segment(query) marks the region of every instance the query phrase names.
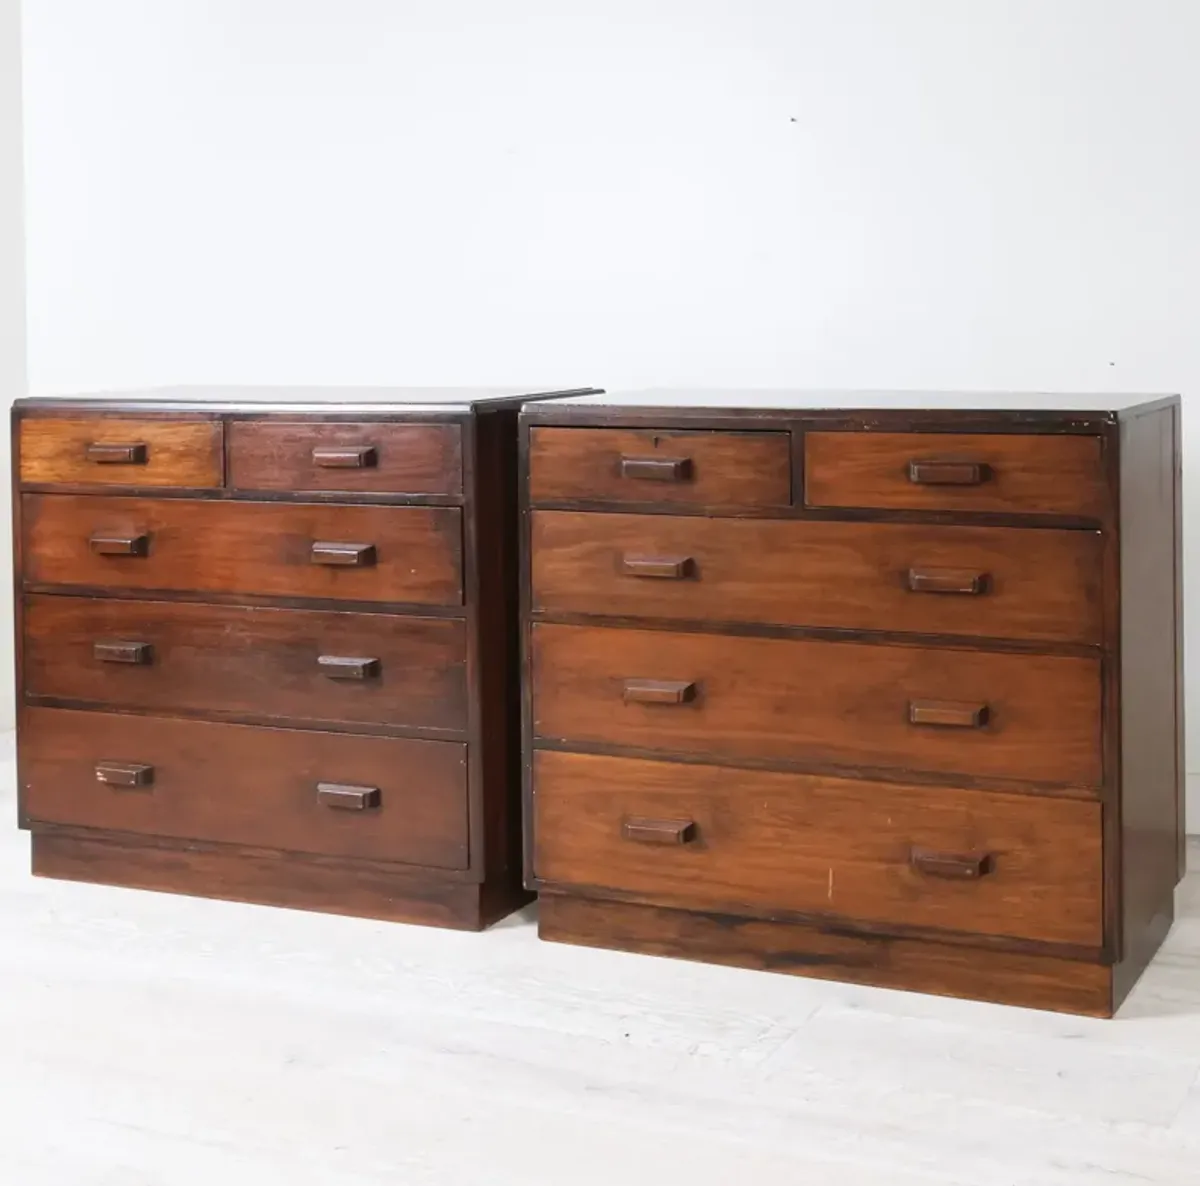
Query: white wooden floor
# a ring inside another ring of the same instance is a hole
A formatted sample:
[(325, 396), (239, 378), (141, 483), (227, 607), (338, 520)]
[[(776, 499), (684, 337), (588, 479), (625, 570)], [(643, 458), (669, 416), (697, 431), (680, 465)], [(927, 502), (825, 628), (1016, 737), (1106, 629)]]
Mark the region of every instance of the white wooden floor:
[(1200, 1183), (1200, 860), (1182, 891), (1182, 917), (1163, 953), (1116, 1022), (1100, 1022), (539, 943), (529, 914), (479, 936), (30, 879), (26, 837), (13, 829), (12, 765), (4, 759), (0, 859), (0, 1186), (608, 1186), (802, 1183), (820, 1186), (1094, 1186)]

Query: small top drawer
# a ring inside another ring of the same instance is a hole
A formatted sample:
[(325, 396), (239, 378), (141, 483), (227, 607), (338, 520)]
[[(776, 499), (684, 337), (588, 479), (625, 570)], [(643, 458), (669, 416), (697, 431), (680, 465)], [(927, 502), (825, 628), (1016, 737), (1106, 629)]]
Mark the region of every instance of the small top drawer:
[(805, 441), (805, 503), (814, 506), (1068, 515), (1095, 518), (1103, 515), (1106, 498), (1099, 437), (1090, 436), (1008, 435), (913, 433), (808, 432)]
[(460, 430), (457, 425), (384, 422), (328, 422), (267, 419), (230, 422), (229, 431), (230, 486), (236, 489), (350, 493), (380, 493), (414, 495), (461, 495), (463, 486)]
[(532, 500), (587, 500), (626, 503), (666, 503), (705, 506), (785, 506), (791, 503), (790, 434), (783, 432), (697, 432), (653, 430), (534, 427), (530, 435), (530, 494)]
[(197, 488), (219, 487), (223, 481), (222, 428), (220, 421), (191, 418), (132, 418), (103, 416), (61, 417), (26, 416), (19, 421), (19, 472), (22, 483)]

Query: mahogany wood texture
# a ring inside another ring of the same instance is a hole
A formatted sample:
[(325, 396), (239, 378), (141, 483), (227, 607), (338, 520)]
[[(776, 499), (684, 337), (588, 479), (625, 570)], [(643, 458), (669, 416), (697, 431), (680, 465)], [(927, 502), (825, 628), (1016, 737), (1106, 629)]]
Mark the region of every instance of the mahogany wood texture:
[[(189, 839), (462, 870), (467, 867), (466, 749), (462, 744), (335, 734), (33, 707), (25, 712), (22, 771), (25, 808), (30, 825), (56, 824), (185, 840)], [(333, 811), (320, 800), (318, 788), (323, 781), (379, 788), (379, 807), (363, 812)], [(153, 767), (153, 778), (127, 790), (98, 783), (97, 763), (131, 763)]]
[(470, 929), (484, 927), (530, 899), (521, 882), (516, 497), (518, 391), (217, 390), (17, 402), (13, 408), (19, 815), (32, 834), (33, 868), (38, 874)]
[(158, 838), (48, 827), (37, 830), (31, 838), (32, 871), (37, 876), (121, 886), (400, 922), (477, 931), (518, 909), (529, 897), (516, 886), (495, 879), (481, 884), (435, 877), (428, 870), (399, 865), (222, 845), (207, 845), (193, 841), (176, 845)]
[(903, 936), (855, 933), (832, 924), (782, 922), (544, 892), (539, 903), (539, 936), (547, 940), (608, 948), (953, 997), (982, 999), (1010, 1005), (1102, 1017), (1113, 1015), (1110, 966), (1034, 953), (983, 949)]
[(1099, 436), (884, 433), (836, 433), (816, 431), (805, 436), (806, 501), (811, 506), (872, 507), (976, 512), (997, 511), (1102, 517), (1107, 502)]
[[(26, 583), (97, 590), (166, 591), (442, 606), (462, 605), (461, 512), (456, 508), (347, 506), (143, 498), (57, 494), (24, 494), (23, 503)], [(315, 543), (329, 550), (335, 545), (357, 545), (373, 549), (372, 563), (325, 562), (325, 554), (313, 555)], [(146, 537), (148, 543), (137, 553), (97, 552), (88, 541), (98, 535), (106, 539)]]
[[(1102, 942), (1101, 814), (1098, 803), (1015, 795), (984, 795), (968, 790), (912, 786), (543, 751), (535, 756), (536, 806), (540, 876), (554, 885), (616, 890), (662, 905), (721, 910), (735, 915), (788, 912), (1029, 939), (1098, 949)], [(663, 844), (632, 843), (623, 830), (631, 819), (692, 829), (686, 843)], [(972, 861), (985, 867), (973, 878), (954, 873)]]
[(642, 431), (610, 429), (536, 428), (530, 436), (529, 469), (532, 497), (538, 500), (604, 500), (623, 503), (647, 502), (697, 506), (715, 505), (782, 506), (791, 502), (790, 443), (786, 433)]
[[(543, 937), (1110, 1017), (1169, 931), (1184, 827), (1179, 399), (1047, 399), (889, 396), (765, 393), (722, 405), (711, 393), (627, 394), (524, 409), (527, 884), (544, 892), (539, 927)], [(668, 441), (741, 436), (788, 440), (790, 499), (757, 497), (737, 483)], [(649, 441), (644, 458), (688, 459), (682, 471), (637, 477), (645, 493), (630, 498), (620, 454)], [(700, 471), (715, 492), (696, 491)]]
[[(537, 738), (746, 761), (756, 759), (813, 767), (868, 767), (1059, 784), (1098, 791), (1102, 778), (1100, 755), (1101, 702), (1100, 663), (1096, 658), (1015, 654), (850, 642), (745, 638), (538, 623), (533, 629), (534, 731)], [(912, 719), (910, 706), (925, 700), (986, 707), (986, 719), (971, 729)], [(626, 691), (630, 679), (695, 685), (689, 696), (630, 697)]]
[(1186, 832), (1183, 808), (1185, 775), (1182, 751), (1182, 680), (1175, 677), (1182, 665), (1182, 623), (1175, 613), (1179, 573), (1179, 511), (1175, 457), (1178, 446), (1178, 412), (1177, 408), (1129, 420), (1121, 426), (1121, 670), (1122, 706), (1120, 744), (1122, 785), (1138, 791), (1122, 798), (1120, 845), (1123, 877), (1122, 908), (1123, 958), (1114, 970), (1117, 990), (1122, 997), (1129, 991), (1167, 933), (1174, 918), (1174, 890), (1179, 879), (1178, 838)]
[(229, 427), (228, 451), (231, 488), (243, 490), (401, 494), (412, 495), (462, 495), (461, 428), (454, 424), (414, 424), (378, 422), (319, 422), (270, 418), (235, 421)]
[(913, 632), (1089, 644), (1102, 641), (1101, 539), (1096, 533), (1060, 530), (954, 526), (538, 511), (532, 515), (532, 605), (536, 610), (674, 620), (779, 624), (786, 626)]
[(56, 483), (158, 487), (219, 487), (223, 479), (223, 426), (219, 420), (190, 418), (142, 419), (98, 415), (83, 417), (27, 418), (20, 421), (17, 435), (20, 481), (31, 484)]
[(278, 718), (347, 729), (363, 726), (440, 730), (465, 739), (467, 732), (466, 638), (463, 621), (393, 615), (32, 595), (25, 606), (27, 696), (34, 701), (247, 719)]

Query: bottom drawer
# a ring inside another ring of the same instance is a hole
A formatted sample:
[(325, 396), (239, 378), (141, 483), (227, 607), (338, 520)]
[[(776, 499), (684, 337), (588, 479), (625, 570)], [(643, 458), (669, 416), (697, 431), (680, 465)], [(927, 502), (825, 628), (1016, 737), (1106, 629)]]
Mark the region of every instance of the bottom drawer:
[(44, 708), (25, 709), (18, 738), (25, 814), (31, 824), (47, 823), (454, 869), (468, 867), (466, 746), (452, 743), (368, 737)]
[(618, 891), (651, 903), (752, 914), (787, 912), (1092, 947), (1102, 944), (1101, 808), (1097, 803), (545, 751), (538, 751), (534, 763), (534, 861), (537, 878), (556, 885)]

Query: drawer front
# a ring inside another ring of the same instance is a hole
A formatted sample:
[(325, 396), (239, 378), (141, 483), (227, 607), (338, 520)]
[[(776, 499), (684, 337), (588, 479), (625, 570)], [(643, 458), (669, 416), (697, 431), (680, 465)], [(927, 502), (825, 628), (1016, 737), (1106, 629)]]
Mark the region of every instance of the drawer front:
[(592, 500), (628, 503), (666, 503), (697, 506), (778, 507), (791, 503), (790, 434), (779, 432), (685, 432), (664, 430), (601, 429), (534, 427), (530, 433), (530, 495), (532, 500)]
[(542, 751), (535, 756), (535, 871), (540, 878), (559, 884), (620, 891), (657, 904), (747, 913), (773, 910), (1093, 947), (1102, 944), (1101, 813), (1099, 803), (870, 782)]
[(257, 595), (454, 606), (462, 603), (460, 510), (452, 508), (388, 507), (202, 501), (24, 494), (25, 578), (28, 582), (80, 587)]
[(42, 708), (24, 710), (20, 743), (27, 812), (32, 821), (159, 836), (456, 869), (467, 868), (466, 746), (447, 742), (368, 737)]
[(976, 652), (842, 642), (776, 640), (540, 624), (533, 627), (534, 731), (541, 738), (608, 744), (714, 757), (883, 768), (1094, 787), (1101, 783), (1100, 718), (1101, 683), (1099, 659)]
[(766, 622), (784, 625), (898, 631), (1098, 644), (1102, 637), (1101, 535), (1097, 532), (1038, 529), (754, 519), (537, 511), (532, 514), (532, 603), (535, 610), (635, 616), (684, 621)]
[(220, 421), (179, 418), (145, 419), (95, 416), (74, 418), (24, 417), (19, 421), (19, 454), (20, 480), (25, 483), (46, 483), (195, 488), (220, 487), (223, 480), (223, 430)]
[(458, 496), (462, 494), (462, 466), (460, 432), (458, 425), (369, 422), (332, 423), (270, 420), (232, 422), (228, 425), (230, 484), (235, 489), (284, 491)]
[(24, 670), (27, 696), (130, 709), (288, 718), (335, 725), (400, 725), (457, 731), (466, 729), (465, 626), (461, 620), (300, 610), (80, 598), (38, 595), (26, 598)]
[(1103, 516), (1107, 503), (1099, 437), (1087, 436), (1006, 435), (910, 433), (809, 432), (805, 439), (805, 501), (812, 506), (1006, 513), (1054, 514), (1095, 518)]

